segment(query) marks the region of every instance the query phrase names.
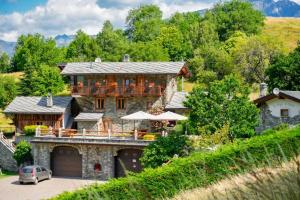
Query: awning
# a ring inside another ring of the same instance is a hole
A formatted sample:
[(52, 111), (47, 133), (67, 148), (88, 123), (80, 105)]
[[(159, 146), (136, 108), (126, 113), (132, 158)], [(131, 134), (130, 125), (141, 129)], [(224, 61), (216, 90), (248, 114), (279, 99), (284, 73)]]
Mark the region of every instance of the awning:
[(75, 117), (74, 121), (94, 121), (98, 122), (103, 116), (103, 113), (92, 113), (82, 112), (80, 113)]
[(138, 111), (138, 112), (133, 113), (129, 115), (122, 117), (120, 118), (123, 120), (150, 120), (154, 118), (155, 116), (142, 111)]
[(152, 117), (152, 120), (163, 121), (176, 121), (187, 120), (187, 117), (184, 116), (173, 112), (167, 111), (169, 112), (166, 112), (156, 116), (155, 115), (153, 119)]

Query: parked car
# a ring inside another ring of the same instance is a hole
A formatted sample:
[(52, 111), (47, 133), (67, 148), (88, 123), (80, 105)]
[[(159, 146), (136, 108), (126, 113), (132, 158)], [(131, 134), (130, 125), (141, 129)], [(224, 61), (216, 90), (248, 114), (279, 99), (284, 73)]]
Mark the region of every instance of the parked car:
[(52, 171), (43, 167), (36, 165), (32, 165), (34, 166), (28, 166), (24, 167), (19, 170), (19, 182), (20, 184), (27, 183), (32, 183), (37, 184), (39, 181), (47, 179), (50, 180), (52, 177)]

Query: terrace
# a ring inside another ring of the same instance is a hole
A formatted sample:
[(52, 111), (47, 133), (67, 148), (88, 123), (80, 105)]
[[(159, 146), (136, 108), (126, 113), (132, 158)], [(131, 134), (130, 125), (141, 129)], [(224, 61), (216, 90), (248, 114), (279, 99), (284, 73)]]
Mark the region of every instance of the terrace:
[(79, 131), (75, 129), (43, 129), (37, 128), (36, 131), (35, 136), (33, 140), (35, 142), (44, 142), (67, 143), (82, 143), (95, 144), (118, 145), (126, 145), (141, 146), (145, 146), (156, 139), (158, 136), (166, 134), (163, 132), (162, 134), (158, 133), (151, 133), (151, 134), (144, 132), (139, 131), (125, 132), (111, 132), (110, 130), (106, 132), (101, 131), (97, 131), (85, 130)]

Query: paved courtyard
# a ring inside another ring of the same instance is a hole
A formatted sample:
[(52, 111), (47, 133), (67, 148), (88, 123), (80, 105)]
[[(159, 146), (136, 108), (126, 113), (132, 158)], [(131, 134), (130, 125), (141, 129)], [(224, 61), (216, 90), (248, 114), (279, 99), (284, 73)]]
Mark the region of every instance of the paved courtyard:
[(103, 181), (87, 180), (82, 179), (64, 178), (57, 178), (53, 177), (51, 180), (45, 180), (38, 183), (38, 185), (30, 184), (20, 185), (18, 181), (18, 176), (13, 176), (1, 179), (0, 180), (0, 200), (35, 200), (46, 199), (52, 197), (65, 191), (71, 191), (84, 186), (88, 185), (92, 183), (103, 183)]

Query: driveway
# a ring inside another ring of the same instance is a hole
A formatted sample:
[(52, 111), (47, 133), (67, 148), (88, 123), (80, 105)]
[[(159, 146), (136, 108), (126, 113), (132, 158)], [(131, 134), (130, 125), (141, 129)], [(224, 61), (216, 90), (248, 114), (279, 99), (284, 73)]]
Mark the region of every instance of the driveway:
[(35, 200), (46, 199), (52, 197), (65, 191), (71, 191), (84, 186), (88, 185), (92, 183), (104, 183), (100, 181), (69, 178), (58, 178), (54, 177), (50, 180), (45, 180), (40, 182), (36, 185), (30, 184), (20, 185), (18, 182), (18, 176), (12, 176), (6, 178), (0, 179), (0, 200)]

